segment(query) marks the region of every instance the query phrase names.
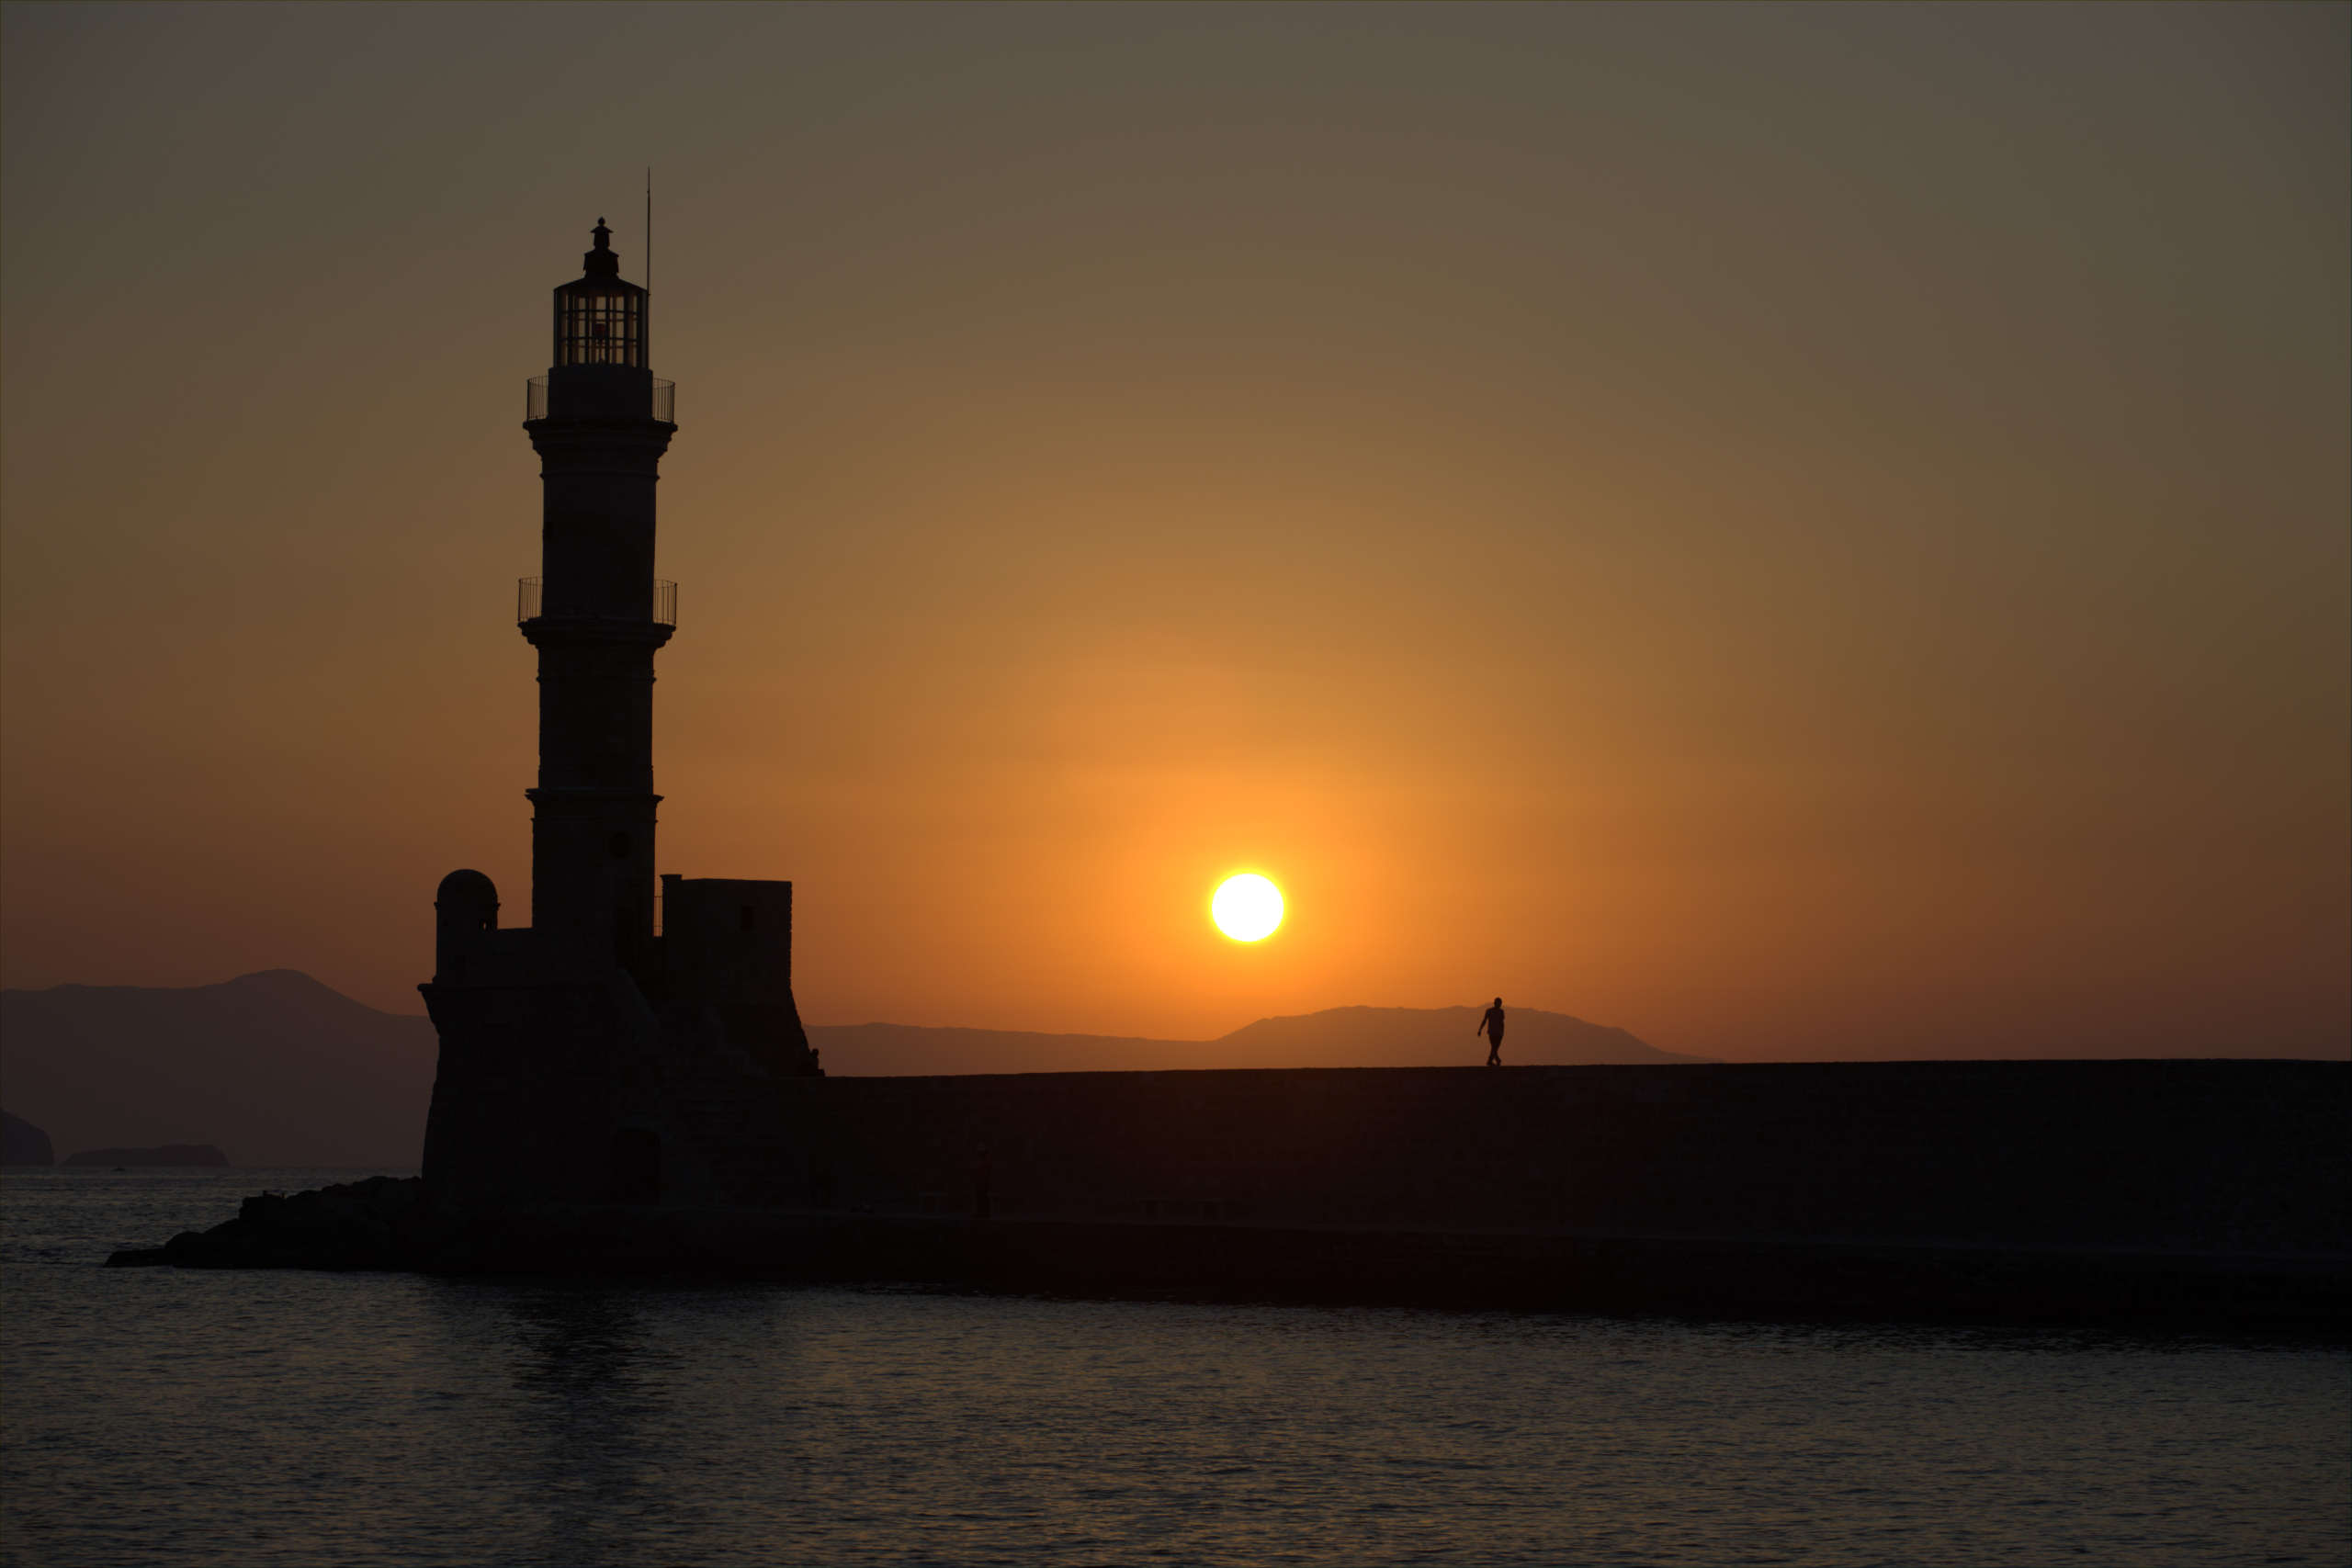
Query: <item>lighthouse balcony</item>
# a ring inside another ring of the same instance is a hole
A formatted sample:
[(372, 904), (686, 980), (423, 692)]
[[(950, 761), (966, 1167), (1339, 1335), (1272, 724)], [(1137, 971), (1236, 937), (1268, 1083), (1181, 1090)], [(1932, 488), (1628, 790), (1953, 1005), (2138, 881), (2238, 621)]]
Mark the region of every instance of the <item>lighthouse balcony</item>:
[(626, 419), (642, 418), (674, 424), (675, 388), (673, 381), (648, 376), (644, 371), (622, 367), (568, 367), (551, 404), (548, 375), (529, 378), (526, 383), (526, 423), (556, 418)]
[(616, 624), (657, 626), (674, 628), (676, 625), (676, 583), (663, 580), (652, 580), (644, 607), (634, 612), (604, 604), (594, 605), (566, 602), (561, 596), (551, 598), (546, 593), (544, 578), (527, 577), (517, 580), (517, 624), (525, 626), (540, 620), (611, 622)]

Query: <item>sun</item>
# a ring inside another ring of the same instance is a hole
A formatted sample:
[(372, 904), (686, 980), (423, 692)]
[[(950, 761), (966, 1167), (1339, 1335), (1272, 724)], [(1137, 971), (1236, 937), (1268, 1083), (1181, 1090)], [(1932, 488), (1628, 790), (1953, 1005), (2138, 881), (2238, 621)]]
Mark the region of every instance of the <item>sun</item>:
[(1231, 939), (1244, 942), (1257, 942), (1272, 933), (1283, 919), (1284, 907), (1281, 892), (1267, 877), (1255, 874), (1242, 874), (1228, 878), (1217, 887), (1211, 903), (1212, 919), (1219, 930)]

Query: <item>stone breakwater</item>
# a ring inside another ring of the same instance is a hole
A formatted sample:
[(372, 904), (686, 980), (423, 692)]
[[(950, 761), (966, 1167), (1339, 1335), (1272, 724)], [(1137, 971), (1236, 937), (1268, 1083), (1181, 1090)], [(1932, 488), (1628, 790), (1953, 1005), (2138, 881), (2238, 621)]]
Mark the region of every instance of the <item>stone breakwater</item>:
[(112, 1258), (118, 1266), (396, 1268), (453, 1273), (693, 1274), (780, 1280), (910, 1281), (968, 1288), (1737, 1314), (2256, 1323), (2343, 1330), (2352, 1301), (2345, 1125), (2352, 1066), (2330, 1063), (2188, 1062), (1261, 1071), (791, 1081), (765, 1111), (776, 1154), (756, 1198), (723, 1205), (614, 1201), (595, 1191), (551, 1203), (459, 1211), (413, 1181), (386, 1179), (247, 1202), (233, 1221)]
[(781, 1181), (767, 1203), (878, 1213), (967, 1212), (984, 1179), (994, 1214), (1084, 1221), (1204, 1218), (1294, 1229), (1338, 1225), (1419, 1232), (1495, 1230), (2218, 1253), (2344, 1253), (2352, 1243), (2352, 1064), (2284, 1061), (2112, 1061), (1233, 1070), (806, 1080), (776, 1097), (805, 1182)]

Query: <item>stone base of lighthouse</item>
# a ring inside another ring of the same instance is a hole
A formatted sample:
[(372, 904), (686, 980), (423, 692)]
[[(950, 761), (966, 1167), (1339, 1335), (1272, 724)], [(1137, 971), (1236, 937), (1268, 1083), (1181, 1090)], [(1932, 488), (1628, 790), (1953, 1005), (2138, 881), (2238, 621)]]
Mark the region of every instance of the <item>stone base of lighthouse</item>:
[(476, 1213), (560, 1203), (757, 1206), (805, 1201), (812, 1174), (786, 1130), (781, 1086), (817, 1072), (790, 991), (791, 884), (664, 876), (665, 930), (648, 962), (628, 969), (611, 959), (592, 959), (560, 930), (497, 929), (495, 891), (479, 873), (457, 872), (442, 884), (436, 976), (420, 989), (441, 1041), (423, 1169), (436, 1205)]

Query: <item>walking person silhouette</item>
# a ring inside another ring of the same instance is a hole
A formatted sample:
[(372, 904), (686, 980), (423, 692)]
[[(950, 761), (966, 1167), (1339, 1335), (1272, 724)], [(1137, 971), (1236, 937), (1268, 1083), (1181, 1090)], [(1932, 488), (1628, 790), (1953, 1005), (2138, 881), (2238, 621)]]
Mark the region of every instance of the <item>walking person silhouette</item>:
[(1492, 1006), (1486, 1010), (1477, 1027), (1474, 1032), (1474, 1037), (1482, 1033), (1489, 1042), (1489, 1052), (1486, 1065), (1491, 1067), (1501, 1066), (1499, 1053), (1505, 1031), (1506, 1017), (1500, 998), (1497, 996)]

